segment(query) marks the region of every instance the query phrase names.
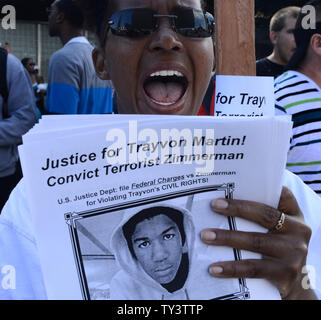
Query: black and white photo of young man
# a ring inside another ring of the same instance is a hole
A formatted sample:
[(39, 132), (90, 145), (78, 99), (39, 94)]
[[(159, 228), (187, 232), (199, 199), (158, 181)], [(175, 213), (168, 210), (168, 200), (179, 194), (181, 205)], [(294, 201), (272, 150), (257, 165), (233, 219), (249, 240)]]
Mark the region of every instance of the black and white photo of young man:
[[(118, 300), (147, 300), (151, 299), (158, 300), (168, 300), (177, 299), (181, 300), (198, 299), (208, 299), (215, 298), (215, 293), (199, 290), (202, 285), (207, 286), (209, 282), (213, 284), (213, 279), (208, 274), (205, 262), (203, 267), (194, 249), (195, 237), (195, 228), (191, 214), (187, 209), (170, 205), (161, 205), (144, 208), (138, 212), (132, 211), (124, 216), (123, 220), (116, 229), (111, 239), (111, 246), (121, 270), (113, 277), (110, 286), (111, 299)], [(228, 280), (222, 289), (222, 284), (219, 285), (221, 293), (229, 284)], [(214, 282), (221, 280), (215, 278)]]

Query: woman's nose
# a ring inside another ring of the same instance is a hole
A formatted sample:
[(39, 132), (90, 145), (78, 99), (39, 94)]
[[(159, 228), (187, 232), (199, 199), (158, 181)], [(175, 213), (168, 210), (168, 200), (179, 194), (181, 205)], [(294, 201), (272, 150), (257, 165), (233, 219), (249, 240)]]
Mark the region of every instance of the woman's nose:
[(160, 50), (169, 51), (173, 50), (175, 51), (179, 51), (183, 49), (183, 44), (180, 39), (178, 34), (173, 30), (172, 23), (171, 19), (167, 18), (163, 18), (159, 19), (159, 26), (157, 30), (153, 33), (152, 38), (150, 45), (150, 49), (159, 51)]

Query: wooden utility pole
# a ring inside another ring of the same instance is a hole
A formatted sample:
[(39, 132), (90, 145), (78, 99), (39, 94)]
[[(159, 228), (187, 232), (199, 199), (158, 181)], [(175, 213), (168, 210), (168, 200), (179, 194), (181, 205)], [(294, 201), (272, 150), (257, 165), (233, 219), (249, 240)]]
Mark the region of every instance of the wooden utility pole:
[(256, 76), (255, 55), (255, 5), (254, 0), (214, 0), (216, 28), (216, 74), (221, 75), (249, 75)]

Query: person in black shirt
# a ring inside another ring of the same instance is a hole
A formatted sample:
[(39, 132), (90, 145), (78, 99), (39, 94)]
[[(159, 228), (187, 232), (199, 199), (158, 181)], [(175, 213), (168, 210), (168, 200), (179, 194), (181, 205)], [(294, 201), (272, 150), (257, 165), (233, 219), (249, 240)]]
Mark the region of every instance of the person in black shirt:
[(257, 61), (256, 64), (257, 76), (272, 76), (276, 78), (284, 72), (284, 65), (279, 64), (272, 61), (267, 57), (266, 57)]
[(296, 47), (293, 31), (300, 11), (299, 7), (290, 6), (282, 9), (276, 12), (273, 16), (270, 22), (270, 38), (273, 45), (273, 52), (267, 57), (260, 59), (256, 63), (257, 76), (271, 76), (276, 77), (284, 72), (284, 67), (288, 62), (295, 51)]

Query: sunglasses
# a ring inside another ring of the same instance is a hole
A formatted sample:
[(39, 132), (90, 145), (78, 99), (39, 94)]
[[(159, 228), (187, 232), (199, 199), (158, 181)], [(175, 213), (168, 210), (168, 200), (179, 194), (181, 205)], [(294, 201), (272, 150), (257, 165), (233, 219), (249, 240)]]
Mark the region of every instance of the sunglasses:
[(117, 12), (112, 15), (108, 22), (108, 27), (114, 35), (132, 38), (137, 38), (149, 35), (158, 29), (159, 25), (159, 18), (169, 18), (171, 21), (171, 26), (174, 31), (186, 37), (195, 38), (203, 38), (212, 37), (214, 30), (214, 18), (210, 13), (190, 8), (178, 7), (173, 10), (172, 15), (162, 15), (149, 8), (137, 8), (122, 10)]

